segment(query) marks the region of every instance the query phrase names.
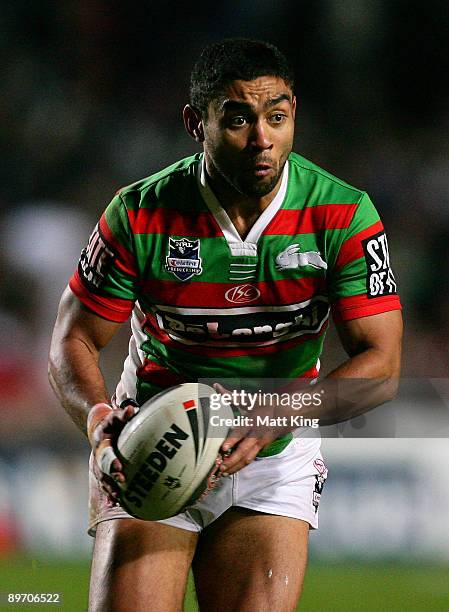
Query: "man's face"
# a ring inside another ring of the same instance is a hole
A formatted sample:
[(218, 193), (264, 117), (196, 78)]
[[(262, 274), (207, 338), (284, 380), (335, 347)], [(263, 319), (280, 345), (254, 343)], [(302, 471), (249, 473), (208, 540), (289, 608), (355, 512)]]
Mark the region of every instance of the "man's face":
[(262, 197), (269, 194), (278, 183), (285, 163), (292, 148), (294, 131), (294, 119), (296, 102), (291, 90), (281, 78), (272, 76), (264, 76), (250, 81), (236, 80), (229, 85), (221, 96), (210, 103), (207, 118), (204, 123), (204, 148), (207, 160), (226, 182), (241, 194), (251, 197)]

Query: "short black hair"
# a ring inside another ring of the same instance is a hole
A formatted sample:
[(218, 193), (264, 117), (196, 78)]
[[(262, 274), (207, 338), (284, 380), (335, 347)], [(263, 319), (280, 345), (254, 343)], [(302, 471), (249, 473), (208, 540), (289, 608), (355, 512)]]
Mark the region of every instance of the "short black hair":
[(202, 52), (192, 71), (190, 85), (190, 104), (197, 109), (206, 117), (209, 104), (221, 94), (226, 86), (236, 79), (249, 81), (265, 75), (280, 77), (293, 91), (294, 83), (294, 75), (292, 66), (278, 48), (271, 44), (262, 41), (242, 38), (233, 38), (209, 45)]

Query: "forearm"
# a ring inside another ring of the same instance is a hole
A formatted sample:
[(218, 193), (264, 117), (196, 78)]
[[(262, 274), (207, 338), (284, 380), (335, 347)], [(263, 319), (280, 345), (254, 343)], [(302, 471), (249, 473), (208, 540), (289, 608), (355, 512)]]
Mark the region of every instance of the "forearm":
[[(294, 402), (290, 402), (290, 408), (277, 408), (277, 415), (287, 416), (287, 422), (291, 422), (291, 417), (300, 415), (304, 418), (318, 419), (321, 426), (332, 425), (358, 416), (392, 399), (396, 394), (399, 380), (400, 368), (400, 351), (388, 352), (372, 347), (362, 351), (351, 357), (331, 372), (311, 388), (306, 380), (297, 380), (287, 385), (283, 390), (288, 392), (293, 400), (293, 393), (301, 395), (301, 409), (293, 408)], [(313, 395), (313, 402), (309, 399)]]
[(333, 371), (316, 386), (322, 391), (321, 395), (322, 401), (315, 417), (319, 418), (321, 425), (335, 424), (357, 416), (393, 398), (397, 391), (400, 373), (401, 360), (402, 320), (400, 311), (396, 310), (340, 323), (337, 327), (342, 344), (350, 357)]
[(49, 366), (49, 381), (64, 408), (78, 428), (86, 435), (87, 416), (93, 405), (103, 402), (109, 403), (109, 395), (106, 388), (103, 376), (98, 365), (99, 355), (97, 350), (86, 343), (82, 339), (69, 337), (58, 341), (54, 339), (50, 353)]
[(399, 382), (400, 368), (400, 354), (395, 353), (391, 355), (375, 348), (370, 348), (349, 359), (335, 369), (322, 381), (318, 385), (322, 393), (322, 404), (319, 408), (320, 425), (330, 425), (344, 421), (364, 413), (392, 399), (396, 394)]

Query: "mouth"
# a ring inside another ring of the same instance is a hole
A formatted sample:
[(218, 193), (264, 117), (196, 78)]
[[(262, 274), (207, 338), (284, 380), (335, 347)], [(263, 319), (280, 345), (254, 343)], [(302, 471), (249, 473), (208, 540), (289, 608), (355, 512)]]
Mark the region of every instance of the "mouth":
[(274, 171), (273, 167), (269, 164), (263, 163), (259, 163), (254, 165), (252, 169), (255, 175), (261, 177), (267, 176), (268, 175)]

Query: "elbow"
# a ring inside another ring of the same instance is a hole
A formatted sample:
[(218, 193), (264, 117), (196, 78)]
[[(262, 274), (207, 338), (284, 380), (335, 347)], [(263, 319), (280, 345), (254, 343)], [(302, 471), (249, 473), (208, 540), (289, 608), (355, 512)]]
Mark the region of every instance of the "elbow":
[(399, 387), (399, 376), (395, 377), (391, 377), (386, 379), (383, 384), (383, 388), (384, 402), (388, 402), (392, 400), (396, 397)]
[(401, 356), (400, 351), (392, 356), (390, 358), (386, 363), (383, 379), (384, 380), (383, 385), (386, 402), (394, 399), (398, 393), (401, 367)]
[(47, 372), (49, 381), (53, 389), (58, 368), (58, 364), (61, 360), (60, 355), (62, 342), (59, 336), (57, 327), (55, 327), (51, 341), (47, 365)]
[(47, 367), (47, 373), (49, 382), (52, 389), (55, 389), (56, 381), (55, 382), (54, 369), (54, 363), (52, 359), (51, 355), (49, 356)]
[(58, 387), (58, 373), (59, 369), (58, 364), (60, 361), (55, 351), (52, 351), (53, 347), (51, 347), (47, 365), (47, 372), (49, 383), (51, 387), (57, 396), (59, 396)]

